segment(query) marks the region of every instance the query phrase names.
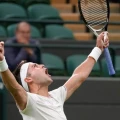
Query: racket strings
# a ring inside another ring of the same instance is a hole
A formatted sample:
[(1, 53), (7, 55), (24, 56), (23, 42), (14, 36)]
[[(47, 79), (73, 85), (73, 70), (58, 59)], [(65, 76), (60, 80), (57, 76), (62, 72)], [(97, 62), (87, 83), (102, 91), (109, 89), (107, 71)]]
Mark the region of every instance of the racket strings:
[(99, 28), (100, 27), (101, 29), (101, 25), (105, 25), (107, 23), (105, 22), (96, 22), (88, 24), (94, 28)]
[(84, 17), (87, 23), (87, 24), (92, 25), (92, 27), (99, 25), (104, 25), (106, 23), (108, 10), (107, 7), (106, 0), (81, 0), (81, 4), (80, 2), (81, 6), (81, 9)]

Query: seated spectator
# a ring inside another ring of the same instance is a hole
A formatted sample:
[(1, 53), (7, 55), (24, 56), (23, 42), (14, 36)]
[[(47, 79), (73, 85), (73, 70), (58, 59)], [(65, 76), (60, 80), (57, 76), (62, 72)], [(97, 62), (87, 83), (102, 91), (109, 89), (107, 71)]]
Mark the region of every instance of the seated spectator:
[[(9, 68), (11, 71), (15, 71), (14, 70), (16, 66), (20, 61), (25, 60), (29, 62), (37, 62), (38, 58), (37, 57), (37, 50), (34, 48), (18, 47), (5, 47), (5, 56), (9, 66)], [(30, 38), (31, 31), (30, 26), (27, 22), (21, 22), (17, 25), (15, 33), (15, 37), (7, 40), (5, 43), (6, 44), (11, 44), (15, 43), (28, 45), (28, 44), (37, 45), (39, 44), (38, 41), (34, 40)]]

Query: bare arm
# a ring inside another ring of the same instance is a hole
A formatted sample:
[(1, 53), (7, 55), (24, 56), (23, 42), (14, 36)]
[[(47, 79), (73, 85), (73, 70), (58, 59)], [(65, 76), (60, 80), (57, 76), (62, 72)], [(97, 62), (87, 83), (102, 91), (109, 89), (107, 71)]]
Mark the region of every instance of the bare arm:
[[(8, 68), (7, 70), (6, 70), (3, 72), (1, 72), (2, 80), (4, 84), (8, 90), (12, 95), (14, 98), (16, 102), (22, 111), (26, 106), (27, 100), (27, 96), (26, 91), (21, 87), (23, 86), (20, 86), (13, 75)], [(0, 61), (2, 61), (4, 57), (4, 43), (2, 42), (0, 42)]]
[(65, 99), (68, 99), (78, 87), (80, 87), (81, 84), (86, 80), (90, 73), (95, 63), (95, 60), (93, 58), (89, 57), (84, 61), (84, 62), (75, 69), (72, 75), (68, 81), (64, 84), (66, 86), (67, 90), (67, 98)]
[[(81, 84), (86, 80), (90, 73), (93, 67), (96, 62), (94, 58), (92, 57), (88, 57), (86, 60), (75, 69), (71, 77), (70, 78), (64, 85), (67, 89), (67, 95), (66, 99), (68, 99), (78, 87), (80, 87)], [(104, 48), (107, 47), (108, 47), (109, 43), (109, 42), (108, 38), (103, 45), (103, 43), (104, 33), (102, 33), (98, 36), (96, 46), (100, 48), (102, 52)]]

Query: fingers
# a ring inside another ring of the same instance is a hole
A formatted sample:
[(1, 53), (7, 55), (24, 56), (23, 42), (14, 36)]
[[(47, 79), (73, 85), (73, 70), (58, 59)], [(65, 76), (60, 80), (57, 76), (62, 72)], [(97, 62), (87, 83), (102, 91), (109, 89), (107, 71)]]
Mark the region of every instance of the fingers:
[(0, 53), (4, 54), (4, 42), (2, 42), (4, 41), (0, 42)]
[(108, 47), (109, 46), (109, 42), (108, 42), (104, 44), (104, 48)]
[(102, 50), (110, 45), (109, 44), (108, 32), (101, 32), (103, 33), (99, 34), (98, 38), (97, 36), (97, 41), (96, 46), (98, 47)]
[(3, 51), (2, 47), (0, 47), (0, 53), (4, 52)]
[(101, 32), (97, 38), (96, 46), (99, 47), (103, 52), (104, 41), (103, 43), (104, 39), (104, 32), (102, 32), (102, 34)]
[(105, 42), (109, 40), (108, 36), (108, 32), (104, 32), (104, 42)]
[(4, 42), (2, 41), (1, 40), (1, 45), (4, 46)]
[(109, 42), (108, 33), (107, 31), (105, 32), (104, 33), (104, 48), (108, 47), (109, 46)]
[(4, 46), (4, 42), (2, 40), (0, 43), (0, 46), (4, 47), (2, 46)]
[(98, 39), (100, 40), (104, 40), (104, 32), (103, 32), (99, 34)]

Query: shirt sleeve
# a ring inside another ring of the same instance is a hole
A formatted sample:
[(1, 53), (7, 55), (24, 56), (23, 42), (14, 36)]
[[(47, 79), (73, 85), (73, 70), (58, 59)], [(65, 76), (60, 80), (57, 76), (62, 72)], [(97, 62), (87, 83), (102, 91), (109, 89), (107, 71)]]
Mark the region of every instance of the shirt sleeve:
[(20, 110), (21, 109), (17, 106), (19, 110), (21, 113), (26, 114), (33, 114), (29, 112), (34, 112), (31, 110), (34, 110), (36, 103), (35, 98), (37, 97), (35, 95), (31, 95), (31, 93), (27, 92), (27, 102), (26, 106), (24, 110)]
[(65, 86), (63, 86), (59, 87), (59, 88), (54, 90), (49, 93), (53, 95), (52, 96), (56, 99), (61, 103), (64, 104), (64, 103), (66, 99), (67, 94), (67, 90)]

